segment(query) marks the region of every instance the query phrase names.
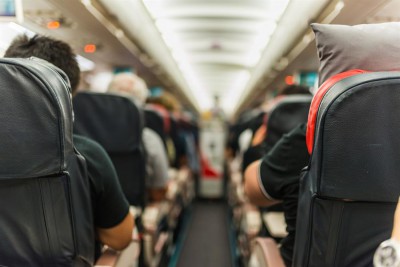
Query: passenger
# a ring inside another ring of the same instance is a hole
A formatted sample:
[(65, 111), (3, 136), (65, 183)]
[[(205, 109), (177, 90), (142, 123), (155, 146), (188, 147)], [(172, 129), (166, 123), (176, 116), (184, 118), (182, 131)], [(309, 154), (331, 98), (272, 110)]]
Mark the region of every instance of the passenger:
[(250, 201), (254, 204), (260, 206), (270, 206), (282, 201), (288, 235), (281, 241), (280, 251), (286, 266), (291, 266), (295, 239), (295, 232), (297, 212), (300, 171), (309, 163), (309, 156), (306, 145), (306, 123), (303, 123), (281, 138), (263, 158), (252, 163), (245, 171), (245, 191)]
[[(256, 131), (253, 136), (251, 143), (251, 145), (243, 155), (242, 169), (243, 173), (247, 167), (253, 162), (259, 159), (272, 148), (267, 146), (264, 143), (266, 137), (267, 131), (267, 127), (264, 122)], [(280, 97), (287, 95), (311, 95), (310, 91), (307, 87), (299, 85), (291, 85), (284, 88), (275, 98), (270, 101), (267, 109), (271, 109)]]
[[(309, 157), (306, 145), (306, 123), (303, 123), (282, 137), (261, 160), (255, 161), (246, 168), (244, 176), (245, 190), (250, 202), (258, 206), (270, 206), (282, 202), (288, 235), (281, 241), (280, 251), (286, 266), (291, 266), (294, 247), (299, 185), (299, 180), (301, 169), (308, 165)], [(286, 89), (282, 91), (287, 94), (297, 94), (292, 92), (293, 88), (297, 92), (309, 93), (308, 88), (305, 92), (300, 86), (298, 91), (293, 86), (292, 89)], [(259, 139), (257, 143), (261, 143), (266, 134)]]
[[(129, 206), (128, 202), (125, 198), (119, 183), (117, 175), (113, 165), (107, 154), (99, 144), (87, 138), (77, 135), (73, 135), (73, 142), (78, 151), (83, 155), (86, 160), (91, 194), (91, 199), (93, 212), (94, 224), (98, 239), (96, 242), (96, 259), (100, 253), (100, 242), (116, 250), (120, 250), (128, 246), (131, 240), (134, 222), (132, 216), (129, 211)], [(80, 70), (74, 53), (68, 44), (45, 36), (37, 35), (31, 38), (24, 35), (15, 38), (5, 53), (5, 57), (22, 58), (37, 57), (48, 61), (58, 67), (66, 73), (71, 83), (72, 95), (76, 92), (80, 77)]]
[[(171, 127), (167, 137), (165, 141), (168, 158), (170, 163), (173, 167), (178, 169), (184, 166), (188, 166), (187, 154), (184, 142), (185, 142), (183, 137), (179, 131), (175, 128)], [(176, 114), (181, 112), (181, 108), (176, 98), (171, 94), (167, 92), (163, 92), (161, 95), (154, 97), (150, 97), (147, 102), (154, 105), (162, 107), (171, 114)]]
[[(167, 185), (169, 180), (168, 171), (169, 166), (166, 151), (162, 141), (158, 134), (149, 128), (145, 127), (143, 130), (142, 137), (147, 158), (146, 163), (146, 185), (148, 192), (149, 200), (152, 201), (157, 202), (165, 199), (165, 195), (167, 190)], [(136, 75), (131, 73), (123, 73), (115, 75), (108, 88), (108, 92), (120, 93), (125, 94), (135, 100), (135, 102), (142, 106), (145, 104), (148, 94), (148, 90), (144, 81)]]

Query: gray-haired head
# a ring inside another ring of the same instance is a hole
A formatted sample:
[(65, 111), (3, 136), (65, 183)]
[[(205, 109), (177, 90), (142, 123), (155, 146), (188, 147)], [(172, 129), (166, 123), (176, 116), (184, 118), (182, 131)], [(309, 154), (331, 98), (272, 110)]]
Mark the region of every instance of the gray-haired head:
[(133, 98), (142, 105), (145, 103), (147, 98), (149, 94), (147, 86), (143, 79), (136, 75), (132, 73), (121, 73), (115, 75), (110, 83), (108, 87), (108, 92), (114, 93), (118, 93), (126, 95)]

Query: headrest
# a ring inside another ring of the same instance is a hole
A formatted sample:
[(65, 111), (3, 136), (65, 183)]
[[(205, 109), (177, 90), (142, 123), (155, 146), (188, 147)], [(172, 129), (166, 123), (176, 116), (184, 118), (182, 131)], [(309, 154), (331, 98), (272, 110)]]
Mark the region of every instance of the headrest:
[(320, 85), (331, 76), (352, 69), (364, 69), (370, 71), (389, 71), (400, 70), (400, 22), (389, 22), (391, 23), (369, 24), (364, 24), (351, 26), (343, 25), (311, 24), (315, 33), (318, 52), (320, 61), (319, 80)]
[(309, 116), (309, 123), (307, 131), (307, 149), (312, 150), (311, 165), (316, 173), (318, 190), (319, 195), (324, 197), (363, 201), (373, 201), (388, 202), (397, 201), (399, 193), (400, 183), (398, 176), (400, 172), (400, 122), (397, 110), (400, 105), (400, 72), (366, 72), (358, 70), (355, 70), (336, 75), (324, 83), (313, 100)]
[(312, 97), (311, 95), (287, 95), (279, 98), (279, 99), (268, 113), (267, 124), (267, 133), (266, 142), (271, 145), (274, 145), (282, 136), (284, 134), (289, 132), (297, 126), (302, 123), (307, 122), (307, 118), (309, 109), (311, 103)]
[(156, 104), (147, 104), (146, 106), (146, 110), (151, 110), (158, 113), (157, 114), (163, 119), (163, 128), (164, 134), (169, 134), (170, 132), (171, 124), (171, 120), (170, 115), (167, 109), (160, 105)]
[(0, 88), (1, 92), (0, 115), (0, 179), (40, 177), (63, 172), (66, 168), (66, 156), (73, 151), (72, 136), (72, 113), (70, 91), (68, 78), (61, 70), (46, 61), (34, 58), (24, 59), (1, 58), (0, 63)]
[(88, 137), (100, 143), (108, 153), (121, 153), (134, 151), (140, 147), (143, 124), (143, 116), (141, 111), (137, 105), (130, 99), (124, 96), (112, 94), (86, 92), (77, 94), (73, 100), (74, 111), (75, 115), (74, 128), (75, 133)]
[(334, 85), (345, 78), (364, 73), (367, 73), (367, 71), (355, 69), (356, 70), (351, 70), (341, 73), (337, 74), (330, 78), (321, 85), (317, 92), (314, 96), (310, 107), (309, 112), (307, 124), (307, 129), (306, 138), (307, 148), (310, 155), (313, 149), (314, 140), (315, 126), (317, 119), (317, 115), (320, 104), (324, 97), (333, 85)]

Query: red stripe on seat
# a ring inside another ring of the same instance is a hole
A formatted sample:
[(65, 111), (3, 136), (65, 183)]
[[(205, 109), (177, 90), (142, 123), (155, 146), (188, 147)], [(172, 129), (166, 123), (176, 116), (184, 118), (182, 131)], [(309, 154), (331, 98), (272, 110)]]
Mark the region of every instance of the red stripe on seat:
[(170, 115), (167, 109), (164, 107), (158, 104), (151, 103), (147, 105), (149, 106), (155, 110), (162, 116), (164, 123), (164, 132), (167, 134), (171, 133), (170, 132), (171, 124), (170, 119)]
[(325, 95), (333, 85), (342, 80), (348, 77), (368, 72), (368, 71), (357, 69), (353, 69), (355, 70), (351, 70), (337, 74), (333, 76), (324, 82), (320, 87), (317, 92), (314, 96), (312, 100), (309, 112), (308, 119), (306, 135), (306, 140), (307, 148), (310, 155), (313, 149), (315, 130), (315, 126), (317, 118), (318, 109), (322, 100)]

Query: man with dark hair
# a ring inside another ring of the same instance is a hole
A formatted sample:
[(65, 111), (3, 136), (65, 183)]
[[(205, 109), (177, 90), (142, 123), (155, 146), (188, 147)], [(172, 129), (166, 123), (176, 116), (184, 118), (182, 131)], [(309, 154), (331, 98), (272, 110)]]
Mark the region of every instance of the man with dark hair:
[(22, 35), (15, 38), (6, 51), (4, 57), (9, 57), (28, 58), (34, 56), (46, 60), (64, 71), (70, 80), (72, 90), (74, 91), (77, 89), (80, 79), (80, 70), (74, 54), (71, 48), (68, 44), (61, 41), (44, 36), (36, 35), (31, 38), (25, 35)]
[[(86, 160), (91, 192), (91, 196), (94, 224), (100, 242), (118, 250), (125, 248), (131, 241), (133, 227), (134, 223), (133, 218), (129, 211), (129, 205), (123, 193), (114, 167), (110, 159), (104, 149), (97, 143), (85, 137), (74, 135), (74, 144), (78, 151), (83, 155)], [(77, 62), (76, 57), (71, 48), (67, 43), (44, 36), (36, 35), (31, 38), (24, 35), (15, 38), (5, 53), (5, 57), (24, 58), (35, 57), (43, 59), (55, 65), (66, 73), (71, 83), (72, 94), (75, 93), (79, 83), (80, 75), (80, 70)], [(99, 249), (95, 253), (99, 256)]]

